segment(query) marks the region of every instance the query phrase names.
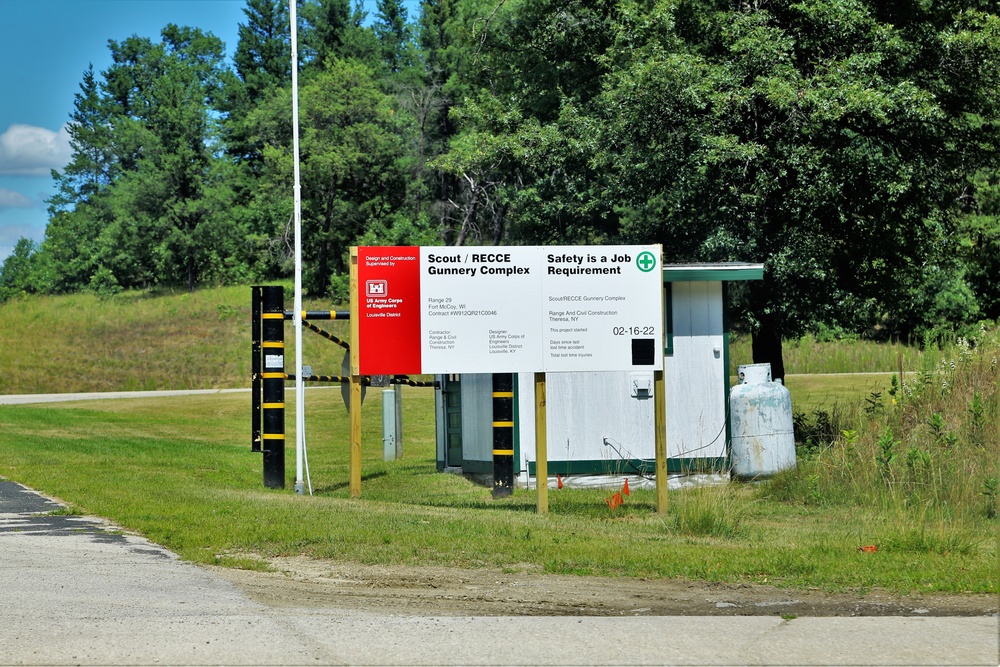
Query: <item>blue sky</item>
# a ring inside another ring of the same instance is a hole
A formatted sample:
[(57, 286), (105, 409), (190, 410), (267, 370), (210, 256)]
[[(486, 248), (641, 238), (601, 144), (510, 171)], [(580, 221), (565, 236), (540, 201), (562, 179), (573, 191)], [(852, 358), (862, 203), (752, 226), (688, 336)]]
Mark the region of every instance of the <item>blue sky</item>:
[[(98, 73), (110, 64), (108, 40), (120, 41), (134, 34), (158, 39), (161, 29), (169, 23), (198, 27), (223, 39), (230, 57), (236, 45), (239, 23), (245, 22), (244, 0), (0, 0), (0, 209), (0, 261), (7, 257), (21, 236), (41, 242), (47, 222), (46, 199), (54, 193), (50, 170), (63, 168), (71, 155), (65, 129), (83, 73), (90, 63)], [(365, 8), (373, 14), (376, 1), (366, 0)]]

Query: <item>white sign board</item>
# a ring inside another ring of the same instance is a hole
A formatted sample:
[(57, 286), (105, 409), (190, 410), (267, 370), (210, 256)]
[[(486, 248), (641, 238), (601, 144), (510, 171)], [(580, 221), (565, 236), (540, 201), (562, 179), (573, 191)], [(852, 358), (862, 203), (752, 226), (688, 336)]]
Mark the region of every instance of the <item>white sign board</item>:
[(421, 354), (423, 368), (450, 369), (443, 372), (513, 372), (538, 366), (541, 356), (542, 324), (537, 315), (541, 281), (538, 247), (502, 247), (421, 248), (421, 292), (423, 336)]
[(659, 246), (543, 247), (545, 275), (542, 285), (542, 308), (544, 351), (543, 363), (546, 371), (591, 371), (639, 369), (662, 370), (663, 339), (662, 294), (662, 271)]
[(662, 270), (659, 245), (640, 246), (420, 247), (421, 355), (422, 372), (431, 373), (639, 370), (661, 370), (663, 361)]

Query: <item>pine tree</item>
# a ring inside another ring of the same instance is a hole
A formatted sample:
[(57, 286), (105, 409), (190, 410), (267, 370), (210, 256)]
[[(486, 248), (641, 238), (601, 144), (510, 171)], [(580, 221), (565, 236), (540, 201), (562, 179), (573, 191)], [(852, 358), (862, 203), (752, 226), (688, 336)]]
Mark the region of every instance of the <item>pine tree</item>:
[(239, 40), (233, 57), (237, 72), (246, 89), (247, 103), (253, 106), (274, 89), (289, 84), (291, 76), (291, 55), (288, 4), (286, 0), (247, 0), (247, 5), (243, 10), (247, 21), (239, 25)]
[(377, 9), (374, 24), (374, 32), (379, 41), (383, 62), (390, 75), (398, 75), (412, 65), (410, 28), (407, 16), (407, 10), (402, 0), (377, 0)]
[(57, 191), (48, 201), (50, 219), (41, 250), (54, 268), (48, 288), (59, 292), (76, 290), (86, 286), (97, 267), (101, 234), (110, 224), (112, 216), (107, 199), (107, 191), (121, 170), (114, 148), (113, 127), (107, 103), (91, 65), (84, 73), (79, 92), (75, 94), (68, 130), (73, 151), (70, 163), (61, 172), (52, 171)]

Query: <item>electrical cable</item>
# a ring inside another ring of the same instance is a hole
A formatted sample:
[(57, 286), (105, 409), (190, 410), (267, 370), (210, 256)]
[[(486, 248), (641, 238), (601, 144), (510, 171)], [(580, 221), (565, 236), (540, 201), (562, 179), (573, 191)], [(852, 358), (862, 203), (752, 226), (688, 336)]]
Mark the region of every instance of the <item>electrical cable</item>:
[[(706, 449), (718, 442), (725, 432), (730, 416), (730, 407), (727, 399), (724, 412), (725, 417), (722, 427), (715, 437), (707, 443), (693, 449), (685, 449), (680, 452), (680, 457), (683, 458), (701, 450)], [(603, 436), (603, 444), (612, 448), (619, 455), (619, 460), (627, 464), (634, 469), (638, 475), (644, 479), (655, 479), (646, 475), (644, 471), (633, 463), (633, 457), (625, 455), (620, 449), (610, 442), (612, 439), (607, 436)]]
[[(612, 439), (607, 436), (603, 436), (603, 444), (613, 449), (619, 455), (619, 460), (635, 470), (636, 474), (643, 479), (650, 480), (655, 479), (655, 477), (651, 477), (646, 474), (645, 470), (637, 466), (633, 463), (634, 459), (632, 456), (627, 456), (617, 447), (611, 442)], [(626, 452), (631, 455), (631, 451)]]

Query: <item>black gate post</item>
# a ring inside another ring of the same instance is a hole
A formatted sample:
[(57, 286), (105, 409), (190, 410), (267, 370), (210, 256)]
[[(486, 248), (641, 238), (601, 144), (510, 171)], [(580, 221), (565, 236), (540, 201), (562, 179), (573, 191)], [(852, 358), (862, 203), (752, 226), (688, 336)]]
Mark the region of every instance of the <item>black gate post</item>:
[(284, 385), (286, 377), (284, 370), (284, 295), (282, 286), (266, 286), (262, 288), (262, 311), (261, 315), (263, 370), (261, 374), (263, 382), (263, 398), (262, 402), (263, 416), (263, 484), (269, 488), (285, 488), (285, 452)]
[(513, 397), (513, 373), (508, 373), (492, 374), (493, 450), (493, 498), (509, 497), (512, 493), (514, 481), (514, 436)]

